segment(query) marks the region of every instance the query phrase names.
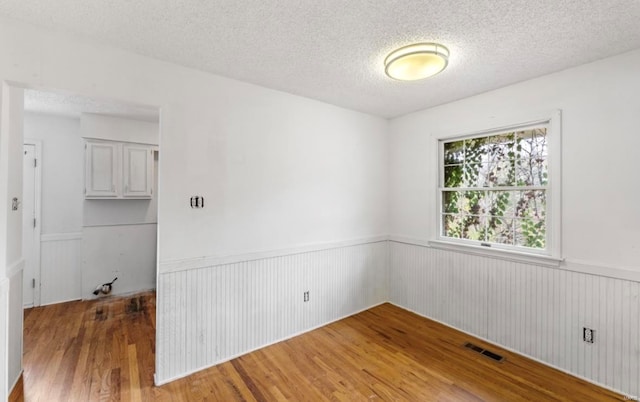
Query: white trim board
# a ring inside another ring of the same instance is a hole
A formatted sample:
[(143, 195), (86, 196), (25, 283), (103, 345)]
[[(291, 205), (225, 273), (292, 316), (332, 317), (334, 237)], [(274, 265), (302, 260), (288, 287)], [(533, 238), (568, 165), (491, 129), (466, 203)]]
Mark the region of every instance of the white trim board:
[[(23, 258), (33, 262), (34, 271), (33, 274), (34, 280), (37, 284), (34, 288), (33, 301), (32, 306), (36, 306), (40, 305), (41, 297), (41, 246), (42, 216), (42, 169), (43, 165), (42, 160), (42, 140), (23, 138), (23, 150), (25, 145), (30, 145), (34, 146), (35, 159), (34, 174), (34, 210), (35, 214), (34, 229), (34, 241), (32, 253), (26, 256), (23, 253)], [(23, 208), (22, 213), (24, 214), (25, 212)], [(24, 197), (24, 189), (23, 191), (23, 199)]]
[(384, 235), (335, 242), (317, 243), (281, 249), (263, 250), (248, 252), (237, 254), (214, 256), (207, 256), (196, 258), (190, 258), (165, 261), (159, 264), (160, 269), (159, 274), (169, 273), (235, 263), (264, 259), (331, 249), (347, 247), (371, 243), (384, 242), (388, 240), (388, 236)]
[(70, 233), (54, 233), (42, 234), (40, 238), (41, 242), (63, 241), (80, 240), (82, 239), (82, 232), (72, 232)]
[(8, 392), (8, 396), (10, 396), (13, 392), (15, 387), (18, 383), (23, 375), (24, 371), (24, 369), (21, 369), (18, 376), (16, 378), (13, 382), (13, 383), (9, 388)]
[(15, 275), (24, 269), (25, 261), (23, 258), (20, 259), (14, 262), (7, 267), (7, 277), (6, 279), (7, 281)]
[(539, 266), (551, 269), (558, 269), (604, 277), (631, 281), (636, 282), (640, 282), (640, 270), (635, 270), (625, 267), (587, 263), (583, 261), (570, 259), (566, 259), (556, 264), (546, 264), (533, 260), (529, 261), (525, 261), (521, 258), (513, 257), (507, 254), (501, 255), (490, 255), (483, 253), (457, 248), (438, 247), (433, 245), (431, 241), (424, 239), (419, 239), (398, 235), (390, 235), (389, 241), (406, 244), (435, 249), (445, 249), (452, 252), (476, 255), (485, 258), (501, 259), (511, 261)]
[[(104, 227), (128, 226), (132, 226), (149, 225), (157, 225), (157, 222), (139, 222), (135, 223), (118, 223), (102, 224), (84, 225), (81, 227), (85, 228)], [(138, 200), (145, 200), (141, 198)], [(149, 200), (150, 199), (146, 199), (148, 202)]]
[[(431, 248), (438, 248), (429, 240), (398, 235), (380, 236), (371, 237), (334, 242), (317, 243), (282, 249), (264, 250), (231, 255), (211, 256), (171, 260), (159, 263), (160, 270), (159, 274), (211, 267), (219, 265), (263, 259), (303, 253), (385, 241), (390, 241)], [(487, 258), (501, 259), (546, 267), (552, 269), (558, 269), (604, 277), (640, 282), (640, 270), (634, 270), (630, 268), (593, 263), (570, 259), (559, 261), (554, 260), (550, 263), (546, 264), (535, 258), (530, 261), (505, 253), (493, 255), (459, 249), (450, 249), (446, 249), (453, 252), (472, 254)]]

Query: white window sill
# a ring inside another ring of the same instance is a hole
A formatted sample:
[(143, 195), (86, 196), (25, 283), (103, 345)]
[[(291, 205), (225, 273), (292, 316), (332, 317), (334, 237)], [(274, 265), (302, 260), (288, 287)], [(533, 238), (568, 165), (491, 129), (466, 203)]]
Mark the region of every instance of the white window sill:
[(545, 255), (515, 251), (472, 245), (462, 244), (440, 240), (430, 240), (428, 244), (432, 248), (458, 252), (474, 255), (494, 258), (517, 262), (554, 267), (559, 267), (564, 259)]

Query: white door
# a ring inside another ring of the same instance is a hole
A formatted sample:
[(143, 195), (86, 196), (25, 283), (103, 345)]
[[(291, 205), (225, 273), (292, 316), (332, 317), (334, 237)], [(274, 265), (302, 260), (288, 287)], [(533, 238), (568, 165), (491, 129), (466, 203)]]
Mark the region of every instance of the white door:
[(39, 224), (36, 220), (36, 148), (34, 144), (24, 144), (23, 161), (23, 197), (22, 202), (23, 210), (23, 228), (22, 233), (23, 237), (22, 246), (23, 256), (25, 260), (25, 266), (23, 274), (23, 303), (24, 307), (33, 307), (37, 299), (36, 294), (36, 286), (39, 286), (39, 271), (38, 262), (36, 256), (36, 237), (36, 225)]

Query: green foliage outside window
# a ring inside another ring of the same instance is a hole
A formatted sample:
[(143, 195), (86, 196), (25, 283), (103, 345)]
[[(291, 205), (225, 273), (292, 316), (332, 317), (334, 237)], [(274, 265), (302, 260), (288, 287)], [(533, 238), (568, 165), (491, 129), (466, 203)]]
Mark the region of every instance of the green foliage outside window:
[(545, 249), (546, 231), (546, 200), (548, 180), (547, 147), (546, 128), (542, 127), (443, 143), (443, 182), (441, 187), (442, 207), (442, 236), (539, 249)]

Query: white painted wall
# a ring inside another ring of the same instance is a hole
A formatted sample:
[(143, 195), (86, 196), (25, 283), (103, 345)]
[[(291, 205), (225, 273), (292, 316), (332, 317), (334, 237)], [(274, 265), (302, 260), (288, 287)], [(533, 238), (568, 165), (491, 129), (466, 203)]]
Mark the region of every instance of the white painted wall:
[[(45, 88), (162, 107), (160, 132), (161, 154), (158, 214), (159, 262), (180, 261), (200, 257), (237, 254), (373, 236), (387, 233), (387, 120), (291, 95), (161, 62), (59, 33), (42, 30), (0, 18), (0, 47), (7, 57), (0, 58), (0, 78)], [(179, 320), (159, 321), (157, 342), (164, 345), (167, 333), (184, 330), (198, 317), (177, 311)], [(158, 349), (158, 362), (189, 357), (187, 346), (178, 344), (170, 351)], [(192, 295), (191, 288), (179, 288), (169, 301), (160, 289), (158, 293), (158, 311), (166, 311), (172, 301)], [(188, 200), (193, 195), (205, 196), (206, 208), (199, 210), (189, 209)], [(9, 160), (0, 144), (0, 167)], [(230, 284), (240, 288), (243, 283), (234, 278)], [(3, 197), (0, 201), (0, 212), (7, 206)], [(7, 244), (7, 234), (2, 234), (0, 244)], [(238, 309), (242, 300), (230, 299)], [(279, 267), (267, 265), (264, 269), (275, 270)], [(6, 185), (0, 183), (0, 191), (6, 191)], [(9, 135), (2, 131), (0, 141)], [(165, 373), (158, 381), (168, 380)], [(20, 227), (9, 232), (19, 234)]]
[(21, 227), (22, 223), (22, 209), (19, 205), (18, 210), (11, 210), (12, 198), (22, 199), (22, 155), (23, 148), (22, 139), (23, 123), (22, 119), (24, 99), (23, 91), (8, 86), (3, 83), (2, 104), (2, 116), (0, 136), (0, 180), (0, 202), (2, 206), (0, 214), (0, 223), (4, 240), (0, 242), (0, 262), (4, 263), (7, 277), (14, 272), (7, 272), (12, 267), (16, 266), (21, 259), (22, 247)]
[[(391, 301), (397, 304), (632, 396), (640, 394), (640, 344), (638, 340), (638, 284), (640, 277), (640, 212), (636, 201), (640, 196), (637, 180), (637, 151), (640, 147), (637, 129), (640, 124), (640, 105), (634, 101), (640, 90), (640, 50), (628, 53), (391, 120), (389, 152), (390, 229), (392, 240), (407, 241), (413, 245), (391, 242), (390, 267)], [(435, 235), (433, 223), (436, 209), (436, 175), (433, 160), (437, 136), (469, 133), (527, 116), (549, 113), (556, 109), (562, 109), (562, 231), (564, 263), (558, 269), (432, 249), (424, 245)], [(583, 325), (597, 330), (598, 338), (595, 345), (584, 345), (581, 332)]]
[(143, 290), (156, 289), (156, 247), (157, 235), (156, 224), (147, 224), (145, 225), (123, 225), (84, 227), (82, 234), (81, 250), (82, 260), (82, 299), (90, 299), (95, 297), (92, 293), (96, 286), (108, 282), (118, 277), (113, 286), (112, 295), (125, 294)]
[(143, 121), (135, 119), (86, 113), (82, 113), (80, 121), (82, 136), (86, 138), (109, 140), (116, 141), (141, 143), (159, 145), (159, 124), (156, 122)]
[[(160, 259), (176, 259), (215, 254), (287, 247), (296, 244), (354, 238), (386, 232), (386, 121), (319, 102), (191, 70), (58, 34), (30, 28), (18, 23), (4, 22), (1, 46), (11, 52), (14, 62), (0, 65), (1, 77), (10, 77), (15, 81), (146, 104), (162, 106), (161, 142), (162, 152), (159, 213), (163, 227), (160, 233)], [(199, 211), (187, 207), (188, 198), (195, 194), (206, 196), (207, 208)]]
[(42, 146), (42, 157), (40, 161), (42, 169), (42, 220), (41, 224), (42, 234), (76, 233), (81, 231), (82, 225), (82, 219), (84, 174), (83, 169), (84, 165), (83, 142), (80, 136), (80, 120), (71, 118), (30, 112), (25, 112), (24, 119), (24, 138), (41, 140)]
[(23, 91), (10, 87), (4, 83), (2, 87), (0, 125), (0, 265), (0, 294), (0, 306), (3, 310), (0, 316), (3, 326), (0, 348), (4, 349), (0, 354), (3, 359), (0, 365), (0, 400), (5, 400), (18, 378), (22, 368), (21, 360), (22, 352), (22, 327), (23, 323), (22, 306), (22, 271), (25, 263), (21, 256), (22, 238), (21, 234), (22, 224), (22, 208), (11, 210), (12, 198), (22, 199), (22, 135), (23, 123), (22, 119), (24, 99)]

